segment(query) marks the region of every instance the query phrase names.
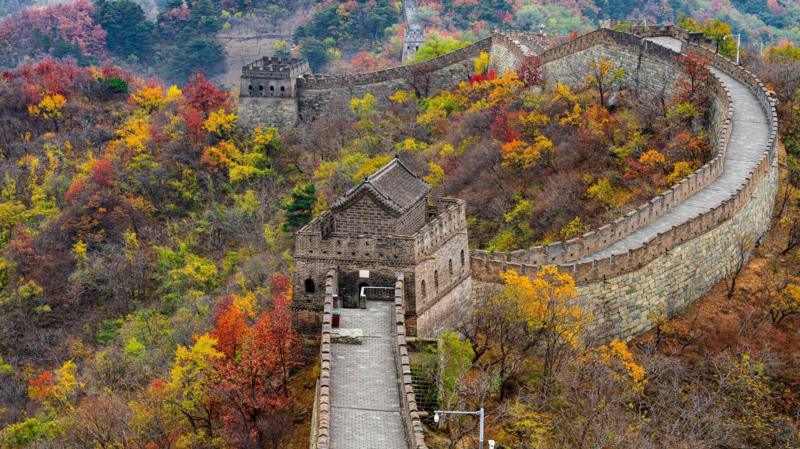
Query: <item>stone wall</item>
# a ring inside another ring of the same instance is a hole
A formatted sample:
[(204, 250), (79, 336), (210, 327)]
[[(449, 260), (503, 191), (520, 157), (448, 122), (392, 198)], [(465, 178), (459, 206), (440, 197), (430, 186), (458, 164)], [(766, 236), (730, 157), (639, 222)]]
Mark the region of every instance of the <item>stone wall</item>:
[(404, 307), (404, 295), (405, 282), (403, 273), (398, 273), (394, 293), (394, 301), (395, 307), (393, 333), (394, 341), (393, 350), (397, 373), (402, 415), (407, 445), (409, 449), (427, 449), (424, 437), (424, 430), (421, 422), (414, 392), (410, 361), (406, 342), (407, 332), (405, 324), (406, 313)]
[(296, 125), (299, 117), (299, 107), (297, 98), (240, 97), (238, 107), (238, 125), (246, 128), (252, 129), (258, 126), (266, 127), (270, 126), (285, 127), (290, 127)]
[(335, 214), (334, 225), (336, 229), (345, 229), (354, 234), (369, 235), (391, 235), (396, 234), (398, 219), (383, 206), (379, 203), (374, 201), (372, 197), (364, 193), (359, 193), (360, 197), (342, 209), (338, 210)]
[(756, 241), (769, 229), (773, 203), (778, 186), (778, 164), (772, 164), (767, 175), (758, 185), (744, 207), (729, 220), (701, 236), (673, 248), (640, 269), (623, 275), (579, 286), (578, 291), (582, 307), (592, 313), (597, 319), (598, 330), (604, 335), (623, 337), (634, 336), (652, 327), (650, 314), (660, 310), (667, 312), (680, 311), (693, 301), (708, 292), (716, 283), (735, 272), (737, 266), (744, 256), (742, 251)]
[[(507, 253), (507, 261), (539, 265), (544, 264), (566, 264), (596, 252), (641, 227), (654, 221), (717, 178), (723, 170), (725, 153), (731, 130), (730, 122), (733, 115), (730, 94), (714, 76), (711, 83), (712, 94), (711, 121), (710, 131), (715, 140), (715, 157), (677, 184), (611, 223), (569, 240), (555, 242), (545, 246), (536, 246)], [(602, 30), (582, 36), (570, 43), (577, 53), (568, 54), (558, 59), (549, 59), (543, 66), (545, 78), (550, 81), (566, 82), (574, 87), (582, 85), (593, 61), (605, 59), (624, 69), (627, 83), (635, 90), (653, 93), (643, 95), (646, 101), (660, 102), (674, 95), (672, 86), (678, 81), (680, 66), (676, 58), (679, 54), (666, 49), (650, 52), (652, 43), (638, 47), (631, 45), (620, 47), (610, 45), (604, 37), (608, 30)]]
[[(769, 141), (758, 164), (745, 178), (744, 184), (731, 193), (731, 197), (716, 208), (702, 212), (624, 254), (566, 264), (556, 264), (559, 269), (572, 275), (579, 284), (580, 300), (585, 307), (594, 313), (605, 336), (627, 338), (649, 328), (648, 314), (661, 309), (678, 310), (707, 291), (717, 282), (729, 274), (741, 258), (742, 249), (762, 236), (769, 226), (773, 201), (778, 184), (776, 148), (777, 140), (777, 116), (773, 98), (753, 74), (700, 46), (686, 44), (684, 52), (692, 52), (709, 57), (713, 66), (746, 85), (754, 92), (768, 118), (770, 134)], [(513, 254), (493, 255), (473, 250), (472, 264), (473, 276), (486, 281), (497, 281), (500, 272), (512, 268), (532, 276), (540, 266), (523, 262)], [(604, 30), (578, 38), (562, 47), (549, 50), (541, 58), (548, 62), (601, 43), (618, 42), (629, 46), (640, 38)], [(652, 50), (669, 57), (669, 49)]]

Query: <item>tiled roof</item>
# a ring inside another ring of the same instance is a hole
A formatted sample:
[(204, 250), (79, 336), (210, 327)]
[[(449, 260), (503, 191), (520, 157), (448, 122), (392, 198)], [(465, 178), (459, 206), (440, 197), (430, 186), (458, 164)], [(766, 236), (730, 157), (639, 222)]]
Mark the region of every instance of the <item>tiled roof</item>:
[(343, 208), (365, 191), (370, 193), (383, 205), (399, 214), (403, 213), (411, 206), (427, 195), (432, 187), (408, 169), (397, 157), (377, 171), (363, 180), (359, 185), (349, 191), (334, 202), (330, 209), (339, 209)]

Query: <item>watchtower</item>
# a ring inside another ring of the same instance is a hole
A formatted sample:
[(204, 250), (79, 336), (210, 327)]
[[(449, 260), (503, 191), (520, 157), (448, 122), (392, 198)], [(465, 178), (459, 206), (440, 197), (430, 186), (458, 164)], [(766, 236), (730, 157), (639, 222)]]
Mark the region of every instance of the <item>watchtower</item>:
[(298, 58), (264, 57), (242, 67), (239, 106), (240, 125), (251, 128), (260, 125), (289, 126), (295, 125), (298, 119), (297, 84), (297, 79), (305, 74), (310, 74), (311, 70), (307, 61)]
[(402, 62), (405, 62), (411, 59), (420, 48), (425, 41), (425, 31), (420, 27), (410, 27), (405, 30), (403, 44)]
[(434, 335), (450, 323), (448, 319), (455, 316), (452, 309), (468, 303), (471, 282), (464, 201), (456, 199), (431, 198), (431, 186), (417, 176), (399, 159), (395, 158), (335, 201), (330, 208), (297, 232), (294, 258), (295, 264), (293, 305), (298, 308), (317, 311), (321, 310), (324, 293), (323, 289), (325, 276), (331, 268), (337, 268), (339, 293), (336, 307), (363, 307), (365, 297), (376, 298), (393, 288), (398, 270), (404, 272), (406, 316), (411, 328), (417, 327), (419, 335)]

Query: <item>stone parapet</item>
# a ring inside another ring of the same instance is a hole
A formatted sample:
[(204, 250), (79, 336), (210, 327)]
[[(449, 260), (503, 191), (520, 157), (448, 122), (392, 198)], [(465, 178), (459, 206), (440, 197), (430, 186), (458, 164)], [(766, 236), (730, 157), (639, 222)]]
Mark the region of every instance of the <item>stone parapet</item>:
[(414, 244), (415, 260), (418, 262), (426, 258), (434, 252), (444, 243), (457, 233), (466, 232), (466, 204), (464, 200), (449, 198), (437, 198), (435, 206), (438, 213), (432, 220), (428, 222), (414, 234)]
[(316, 442), (312, 437), (312, 447), (319, 449), (330, 449), (331, 411), (331, 367), (332, 361), (331, 348), (332, 321), (334, 305), (334, 298), (338, 292), (336, 269), (331, 269), (328, 273), (325, 280), (325, 291), (323, 307), (323, 315), (320, 345), (320, 373), (316, 400), (316, 421), (311, 425), (316, 427)]
[(395, 312), (394, 317), (393, 334), (394, 342), (393, 349), (397, 373), (402, 415), (405, 431), (407, 444), (409, 449), (427, 449), (424, 437), (424, 429), (419, 415), (419, 411), (414, 392), (410, 361), (407, 349), (404, 302), (404, 276), (401, 271), (397, 276), (394, 293)]
[[(777, 114), (773, 97), (754, 74), (700, 45), (685, 43), (684, 53), (689, 52), (708, 57), (712, 66), (722, 71), (749, 87), (755, 94), (768, 117), (770, 134), (768, 143), (757, 166), (745, 176), (743, 185), (732, 192), (729, 198), (717, 207), (697, 214), (679, 225), (674, 226), (637, 247), (621, 254), (614, 254), (607, 257), (570, 263), (554, 263), (559, 269), (572, 275), (578, 283), (585, 284), (600, 281), (637, 270), (666, 253), (673, 248), (708, 232), (730, 219), (748, 203), (753, 192), (771, 172), (775, 161), (777, 137)], [(543, 262), (535, 264), (525, 260), (525, 250), (509, 253), (488, 253), (484, 251), (472, 251), (472, 271), (477, 278), (491, 281), (497, 279), (500, 272), (513, 268), (530, 275), (535, 273)], [(620, 37), (621, 33), (608, 30), (601, 30), (581, 37), (567, 44), (568, 49), (557, 48), (549, 50), (543, 59), (553, 59), (592, 46), (591, 42), (612, 42), (633, 43), (635, 36)], [(674, 52), (662, 47), (654, 53), (674, 56)], [(723, 126), (724, 137), (730, 137), (730, 126)], [(658, 35), (654, 30), (645, 37)], [(675, 36), (682, 36), (682, 32), (676, 29)]]
[(412, 78), (421, 73), (430, 73), (454, 64), (477, 57), (481, 51), (488, 51), (491, 46), (492, 37), (478, 41), (466, 47), (444, 55), (421, 62), (382, 70), (358, 74), (338, 75), (306, 75), (298, 80), (298, 88), (303, 89), (314, 90), (327, 89), (346, 88), (371, 84), (376, 84), (394, 80)]

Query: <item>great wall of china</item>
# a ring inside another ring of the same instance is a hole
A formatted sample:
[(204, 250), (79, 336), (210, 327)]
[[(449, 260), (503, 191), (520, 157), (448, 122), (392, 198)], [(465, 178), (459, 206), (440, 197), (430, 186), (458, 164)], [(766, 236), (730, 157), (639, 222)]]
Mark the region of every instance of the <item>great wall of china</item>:
[[(578, 284), (579, 303), (595, 316), (599, 328), (606, 337), (630, 338), (650, 328), (653, 312), (678, 312), (733, 272), (768, 229), (778, 185), (777, 120), (774, 97), (752, 73), (710, 50), (700, 35), (668, 26), (633, 27), (627, 32), (600, 29), (547, 49), (535, 35), (524, 33), (496, 33), (461, 50), (428, 61), (370, 73), (342, 76), (312, 75), (305, 70), (290, 82), (292, 94), (278, 99), (249, 97), (245, 85), (253, 86), (261, 80), (244, 70), (240, 111), (245, 126), (254, 126), (259, 120), (281, 125), (310, 120), (323, 108), (369, 92), (382, 99), (400, 89), (413, 89), (425, 96), (470, 76), (472, 59), (484, 51), (490, 53), (492, 68), (502, 71), (517, 68), (529, 58), (539, 58), (545, 79), (576, 84), (584, 79), (579, 73), (600, 56), (624, 68), (628, 87), (644, 95), (667, 95), (679, 76), (679, 55), (691, 53), (709, 58), (714, 97), (712, 134), (716, 137), (716, 157), (682, 181), (618, 220), (571, 240), (504, 253), (470, 250), (471, 277), (479, 281), (496, 283), (500, 273), (510, 268), (532, 276), (545, 263), (572, 275)], [(344, 442), (345, 424), (336, 425), (337, 413), (347, 414), (336, 402), (337, 368), (333, 366), (330, 320), (336, 291), (335, 272), (326, 286), (321, 349), (322, 366), (311, 447), (326, 448), (359, 447)], [(397, 395), (397, 408), (385, 412), (392, 417), (380, 432), (401, 429), (405, 443), (387, 443), (387, 447), (425, 448), (408, 370), (404, 305), (401, 298), (391, 319), (393, 330), (387, 341), (392, 341), (393, 373)], [(404, 298), (402, 281), (394, 291)], [(457, 309), (469, 304), (450, 304)]]

